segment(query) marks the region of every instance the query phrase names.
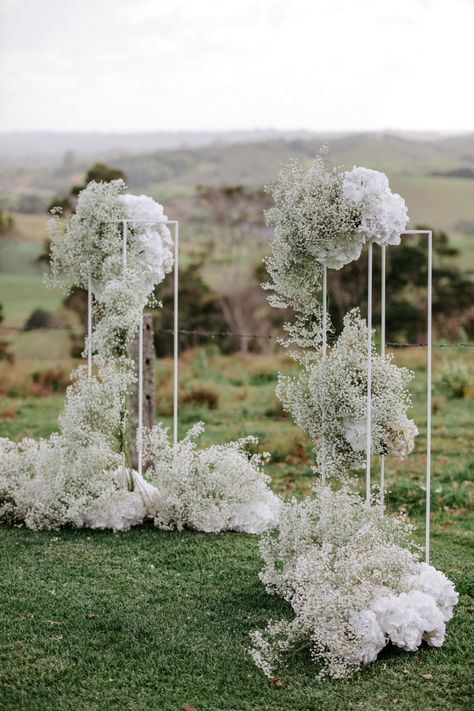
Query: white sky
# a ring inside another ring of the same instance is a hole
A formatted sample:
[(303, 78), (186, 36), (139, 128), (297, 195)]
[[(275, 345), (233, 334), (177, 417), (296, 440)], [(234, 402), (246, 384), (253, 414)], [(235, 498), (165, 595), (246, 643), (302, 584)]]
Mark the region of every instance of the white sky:
[(326, 130), (415, 129), (422, 130), (474, 130), (474, 0), (226, 0), (0, 0), (0, 130), (61, 130), (106, 131), (238, 129), (264, 128)]

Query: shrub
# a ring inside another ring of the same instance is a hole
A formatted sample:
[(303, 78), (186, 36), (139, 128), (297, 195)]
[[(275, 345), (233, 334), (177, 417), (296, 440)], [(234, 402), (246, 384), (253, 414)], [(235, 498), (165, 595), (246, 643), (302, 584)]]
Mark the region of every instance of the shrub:
[(439, 378), (439, 383), (442, 389), (446, 392), (449, 397), (463, 399), (471, 399), (474, 395), (474, 370), (464, 363), (457, 362), (451, 363), (445, 362), (441, 368)]
[(207, 386), (202, 385), (194, 388), (188, 393), (181, 397), (181, 404), (186, 405), (204, 406), (211, 410), (214, 410), (218, 408), (219, 396), (216, 390)]
[(60, 328), (61, 324), (55, 315), (41, 308), (36, 308), (28, 318), (24, 326), (25, 331), (40, 329), (56, 328)]
[(42, 371), (35, 371), (32, 375), (33, 384), (29, 389), (29, 395), (46, 396), (55, 393), (64, 393), (68, 387), (72, 382), (67, 372), (59, 368), (55, 368)]

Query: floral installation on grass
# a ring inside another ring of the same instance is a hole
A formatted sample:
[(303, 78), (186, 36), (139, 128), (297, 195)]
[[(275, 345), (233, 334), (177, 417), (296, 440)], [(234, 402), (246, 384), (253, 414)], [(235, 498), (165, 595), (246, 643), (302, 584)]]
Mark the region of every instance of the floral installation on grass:
[(413, 449), (418, 427), (408, 416), (411, 400), (408, 388), (414, 373), (393, 363), (391, 355), (378, 355), (372, 340), (370, 350), (368, 327), (356, 308), (346, 314), (342, 332), (327, 353), (323, 352), (322, 295), (322, 268), (339, 269), (360, 256), (364, 244), (397, 245), (408, 221), (404, 199), (391, 192), (385, 174), (357, 167), (348, 172), (328, 167), (322, 152), (307, 171), (296, 161), (284, 168), (271, 190), (276, 205), (267, 212), (268, 222), (275, 230), (271, 253), (266, 262), (271, 281), (263, 287), (271, 291), (270, 304), (278, 308), (291, 306), (294, 320), (285, 326), (288, 338), (284, 345), (298, 348), (291, 355), (301, 366), (297, 376), (280, 375), (276, 391), (284, 407), (313, 440), (316, 464), (314, 470), (321, 478), (307, 499), (283, 504), (277, 525), (263, 535), (260, 546), (264, 567), (260, 577), (268, 593), (279, 595), (292, 606), (293, 619), (270, 620), (266, 629), (253, 631), (251, 655), (256, 665), (272, 679), (290, 650), (308, 648), (320, 677), (347, 678), (362, 665), (373, 661), (388, 643), (413, 652), (424, 642), (435, 647), (441, 646), (458, 597), (453, 585), (444, 574), (419, 560), (419, 551), (413, 540), (413, 528), (404, 517), (387, 515), (379, 496), (366, 502), (355, 492), (357, 481), (353, 471), (366, 463), (368, 374), (369, 357), (371, 364), (371, 423), (370, 452), (403, 460)]
[(283, 507), (278, 526), (261, 537), (260, 550), (265, 565), (260, 577), (268, 593), (280, 595), (291, 605), (294, 615), (291, 620), (271, 620), (266, 628), (252, 633), (253, 648), (249, 651), (256, 665), (271, 679), (278, 672), (285, 654), (297, 647), (307, 646), (318, 669), (318, 677), (347, 678), (362, 665), (372, 662), (388, 643), (413, 652), (425, 641), (431, 646), (440, 647), (445, 639), (445, 627), (458, 600), (454, 587), (445, 575), (430, 565), (419, 562), (419, 552), (412, 539), (413, 528), (403, 516), (393, 517), (384, 514), (382, 506), (374, 499), (369, 505), (345, 486), (336, 492), (326, 485), (317, 485), (312, 496), (302, 501), (293, 500)]
[[(76, 213), (64, 222), (57, 213), (50, 222), (53, 282), (85, 288), (92, 287), (95, 326), (92, 337), (94, 372), (90, 378), (84, 365), (75, 370), (73, 385), (67, 389), (64, 409), (58, 420), (59, 430), (48, 439), (25, 439), (18, 443), (0, 438), (0, 520), (24, 523), (32, 529), (56, 529), (64, 525), (120, 531), (151, 518), (161, 528), (193, 528), (208, 532), (231, 530), (258, 533), (277, 522), (280, 500), (268, 488), (269, 478), (263, 473), (264, 455), (247, 455), (245, 447), (253, 439), (197, 450), (195, 440), (203, 428), (198, 424), (175, 448), (169, 443), (166, 430), (159, 426), (144, 434), (145, 461), (151, 463), (143, 477), (130, 466), (128, 448), (128, 393), (136, 378), (128, 347), (130, 339), (139, 327), (140, 316), (156, 284), (160, 283), (173, 266), (172, 241), (162, 206), (147, 196), (127, 195), (124, 181), (116, 180), (109, 183), (92, 182), (80, 193)], [(127, 221), (126, 266), (123, 257), (123, 222)]]
[(157, 488), (157, 505), (154, 515), (154, 524), (160, 528), (175, 529), (191, 528), (209, 533), (229, 530), (251, 533), (260, 533), (277, 523), (282, 502), (269, 488), (270, 478), (264, 472), (263, 467), (269, 458), (268, 454), (248, 453), (248, 446), (257, 443), (256, 437), (248, 437), (231, 443), (198, 449), (196, 441), (204, 429), (203, 423), (198, 423), (191, 428), (183, 439), (174, 447), (170, 444), (167, 429), (159, 425), (144, 433), (144, 460), (152, 463), (145, 473), (146, 479)]

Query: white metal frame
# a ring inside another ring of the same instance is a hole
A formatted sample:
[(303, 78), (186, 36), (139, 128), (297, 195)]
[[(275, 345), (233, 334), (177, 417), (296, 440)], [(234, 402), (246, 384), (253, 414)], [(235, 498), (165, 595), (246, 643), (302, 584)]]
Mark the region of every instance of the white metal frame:
[[(425, 557), (428, 564), (430, 555), (430, 512), (431, 476), (431, 446), (432, 382), (432, 278), (433, 242), (431, 230), (406, 230), (401, 235), (426, 235), (428, 239), (427, 315), (427, 382), (426, 409), (427, 413), (426, 456), (426, 472), (425, 476), (426, 494), (425, 542)], [(368, 262), (367, 289), (368, 297), (367, 320), (368, 329), (367, 348), (367, 378), (368, 382), (367, 395), (367, 427), (366, 450), (366, 472), (365, 489), (366, 499), (369, 503), (371, 496), (371, 440), (372, 372), (372, 323), (373, 245), (369, 242), (368, 249)], [(386, 333), (386, 246), (381, 246), (381, 354), (385, 356)], [(324, 365), (327, 357), (327, 271), (325, 266), (323, 272), (323, 333), (322, 360)], [(384, 505), (385, 469), (385, 459), (382, 455), (380, 463), (380, 490), (381, 504)], [(323, 466), (322, 478), (324, 482), (325, 474)]]
[[(173, 444), (176, 445), (178, 440), (178, 408), (179, 342), (178, 335), (179, 318), (179, 221), (175, 220), (139, 221), (133, 220), (134, 225), (138, 222), (142, 225), (153, 225), (162, 224), (174, 227), (174, 318), (173, 341)], [(143, 463), (143, 444), (142, 440), (143, 430), (143, 311), (139, 323), (138, 364), (138, 426), (137, 437), (138, 473), (142, 475)], [(92, 321), (93, 309), (93, 300), (91, 284), (91, 278), (89, 275), (88, 284), (87, 351), (88, 367), (88, 377), (92, 378), (92, 339), (93, 325)], [(123, 270), (127, 268), (127, 246), (128, 226), (131, 220), (125, 220), (112, 221), (123, 225), (122, 246), (122, 252)]]

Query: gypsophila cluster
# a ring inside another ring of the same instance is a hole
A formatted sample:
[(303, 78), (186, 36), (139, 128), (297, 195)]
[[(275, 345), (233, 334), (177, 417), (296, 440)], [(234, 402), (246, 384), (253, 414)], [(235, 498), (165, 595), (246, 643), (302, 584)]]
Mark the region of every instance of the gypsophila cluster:
[(348, 677), (361, 665), (373, 661), (388, 642), (413, 652), (424, 641), (433, 646), (440, 646), (444, 639), (446, 623), (458, 598), (451, 581), (431, 566), (420, 564), (411, 538), (412, 528), (401, 518), (387, 517), (375, 501), (368, 505), (357, 495), (344, 488), (336, 492), (323, 485), (315, 488), (314, 496), (301, 502), (295, 500), (284, 506), (278, 526), (264, 535), (260, 544), (264, 567), (260, 576), (269, 594), (278, 594), (290, 603), (294, 613), (293, 620), (271, 620), (265, 629), (252, 634), (253, 647), (250, 653), (256, 663), (269, 678), (276, 674), (286, 652), (298, 646), (308, 645), (320, 676)]
[(209, 533), (230, 530), (258, 534), (277, 521), (281, 503), (280, 499), (272, 493), (268, 486), (270, 479), (263, 473), (263, 465), (267, 459), (267, 455), (255, 454), (249, 455), (245, 446), (256, 442), (253, 437), (222, 445), (214, 445), (205, 449), (198, 449), (196, 442), (204, 427), (199, 423), (190, 429), (186, 436), (174, 447), (169, 443), (167, 430), (159, 425), (144, 434), (144, 461), (152, 462), (144, 476), (157, 490), (158, 506), (154, 517), (155, 525), (161, 528), (191, 528)]
[(96, 364), (96, 373), (90, 380), (83, 366), (75, 373), (75, 382), (67, 390), (64, 409), (59, 419), (59, 431), (46, 440), (26, 439), (16, 443), (6, 439), (0, 440), (0, 517), (4, 520), (22, 521), (34, 529), (55, 529), (65, 525), (82, 526), (89, 509), (114, 498), (117, 487), (112, 475), (124, 462), (117, 446), (121, 427), (120, 411), (123, 399), (131, 380), (129, 371), (116, 367), (114, 363), (98, 360)]
[(168, 219), (160, 205), (147, 196), (134, 196), (125, 194), (126, 184), (121, 179), (106, 183), (93, 181), (80, 193), (75, 213), (68, 220), (64, 220), (57, 214), (49, 221), (48, 228), (51, 240), (51, 269), (54, 280), (87, 289), (90, 277), (94, 296), (98, 299), (109, 282), (120, 277), (124, 267), (123, 239), (124, 231), (124, 221), (126, 221), (126, 266), (141, 275), (141, 289), (146, 295), (151, 292), (155, 284), (160, 283), (173, 267), (172, 242), (168, 227), (162, 223)]
[[(57, 214), (48, 225), (51, 242), (51, 268), (53, 282), (61, 282), (87, 289), (90, 283), (94, 298), (93, 309), (96, 324), (92, 347), (94, 351), (102, 355), (125, 355), (128, 341), (138, 327), (140, 315), (146, 305), (155, 285), (161, 282), (173, 266), (172, 241), (162, 206), (147, 196), (135, 196), (124, 194), (126, 187), (122, 179), (107, 183), (97, 183), (93, 181), (80, 193), (75, 214), (65, 221)], [(126, 239), (124, 250), (124, 226)]]
[[(346, 314), (343, 330), (324, 362), (320, 361), (303, 370), (296, 376), (280, 376), (276, 394), (281, 398), (284, 408), (292, 414), (297, 424), (307, 431), (313, 440), (319, 472), (345, 480), (350, 470), (363, 467), (365, 463), (367, 436), (367, 324), (361, 319), (358, 308)], [(372, 352), (371, 451), (376, 454), (392, 456), (397, 459), (403, 459), (413, 450), (415, 437), (418, 432), (416, 425), (407, 415), (411, 402), (408, 386), (413, 376), (412, 372), (393, 363), (391, 355), (378, 355), (373, 345)]]
[(405, 202), (401, 196), (390, 190), (388, 178), (384, 173), (361, 167), (355, 167), (350, 171), (345, 173), (343, 183), (343, 193), (346, 199), (350, 200), (361, 209), (361, 220), (357, 231), (366, 241), (382, 245), (399, 245), (401, 234), (405, 229), (408, 221), (408, 214)]

